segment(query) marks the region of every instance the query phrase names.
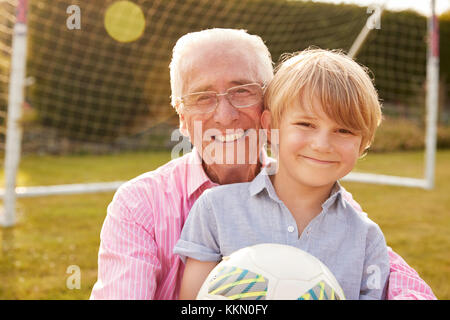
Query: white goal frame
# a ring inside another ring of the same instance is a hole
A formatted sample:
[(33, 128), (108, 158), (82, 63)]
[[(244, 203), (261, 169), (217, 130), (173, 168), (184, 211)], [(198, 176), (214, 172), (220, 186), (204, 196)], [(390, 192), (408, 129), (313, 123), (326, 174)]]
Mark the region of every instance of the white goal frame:
[[(438, 45), (439, 41), (438, 22), (435, 12), (435, 0), (430, 0), (431, 13), (428, 19), (427, 68), (426, 77), (426, 124), (425, 147), (425, 155), (424, 176), (422, 179), (378, 174), (352, 172), (342, 179), (344, 181), (354, 181), (358, 182), (382, 184), (412, 187), (419, 187), (425, 189), (433, 189), (435, 180), (435, 163), (437, 144), (438, 97), (439, 93), (439, 56)], [(370, 17), (350, 49), (348, 54), (352, 58), (356, 56), (371, 30), (373, 29), (377, 22), (372, 19), (380, 19), (385, 5), (381, 5), (376, 13)]]
[[(24, 98), (27, 29), (26, 18), (27, 0), (18, 0), (17, 18), (13, 35), (11, 71), (9, 87), (5, 157), (5, 188), (0, 190), (0, 197), (4, 203), (2, 215), (0, 211), (0, 225), (6, 227), (12, 226), (16, 223), (15, 212), (17, 198), (103, 192), (113, 192), (125, 181), (118, 181), (102, 183), (69, 184), (48, 186), (16, 187), (16, 180), (20, 159), (22, 132), (19, 122), (21, 115)], [(350, 181), (430, 189), (434, 188), (435, 170), (435, 162), (437, 143), (438, 88), (439, 84), (439, 56), (437, 48), (438, 36), (437, 19), (435, 13), (435, 0), (431, 0), (431, 14), (428, 20), (427, 88), (426, 99), (426, 130), (424, 175), (423, 179), (366, 173), (351, 172), (341, 180)], [(371, 16), (349, 51), (349, 55), (355, 57), (368, 35), (373, 28)], [(383, 9), (378, 12), (380, 17)]]

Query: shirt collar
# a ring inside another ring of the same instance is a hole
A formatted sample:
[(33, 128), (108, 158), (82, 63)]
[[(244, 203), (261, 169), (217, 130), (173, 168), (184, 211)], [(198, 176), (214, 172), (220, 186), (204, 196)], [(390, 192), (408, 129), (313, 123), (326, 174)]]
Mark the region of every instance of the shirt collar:
[(345, 200), (343, 196), (343, 188), (340, 184), (339, 181), (336, 181), (327, 200), (322, 204), (322, 208), (323, 210), (327, 210), (337, 201), (339, 201), (344, 208), (346, 208), (346, 204)]
[[(276, 161), (271, 161), (268, 166), (264, 167), (254, 180), (250, 183), (249, 188), (250, 195), (254, 196), (259, 193), (264, 189), (266, 189), (270, 197), (277, 202), (281, 202), (281, 201), (276, 194), (270, 176), (274, 174), (274, 166), (276, 166)], [(332, 189), (328, 198), (322, 205), (322, 209), (325, 211), (329, 209), (336, 201), (340, 201), (343, 207), (346, 208), (346, 203), (344, 198), (342, 194), (344, 189), (337, 180)]]
[(249, 188), (250, 196), (254, 196), (259, 193), (265, 188), (273, 200), (280, 201), (276, 195), (276, 194), (269, 176), (273, 174), (272, 170), (276, 164), (276, 161), (272, 161), (262, 168), (262, 169), (252, 182), (250, 182)]
[[(218, 186), (219, 184), (212, 182), (205, 172), (202, 165), (202, 160), (200, 155), (197, 149), (194, 146), (192, 150), (189, 154), (187, 160), (187, 164), (189, 167), (187, 171), (187, 191), (189, 197), (203, 185), (206, 183), (210, 184), (212, 186)], [(274, 159), (270, 158), (267, 154), (266, 150), (263, 148), (260, 153), (260, 157), (262, 164), (263, 169), (274, 162)]]

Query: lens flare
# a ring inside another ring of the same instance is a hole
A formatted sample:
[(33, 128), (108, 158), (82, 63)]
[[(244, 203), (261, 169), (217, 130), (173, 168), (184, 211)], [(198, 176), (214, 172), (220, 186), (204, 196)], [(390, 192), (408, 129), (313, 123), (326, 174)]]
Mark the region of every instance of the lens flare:
[(104, 18), (104, 25), (107, 32), (116, 41), (125, 43), (134, 41), (141, 37), (145, 28), (145, 17), (141, 8), (137, 5), (129, 1), (117, 1), (107, 8)]

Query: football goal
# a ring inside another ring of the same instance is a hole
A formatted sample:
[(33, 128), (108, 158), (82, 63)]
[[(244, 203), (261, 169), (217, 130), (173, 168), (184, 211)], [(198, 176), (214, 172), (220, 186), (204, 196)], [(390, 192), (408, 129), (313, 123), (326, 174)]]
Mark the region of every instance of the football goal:
[(34, 186), (17, 186), (17, 177), (21, 154), (107, 153), (135, 150), (170, 149), (177, 141), (170, 140), (177, 127), (177, 115), (170, 105), (169, 65), (173, 46), (178, 38), (185, 33), (215, 27), (240, 28), (263, 37), (276, 64), (282, 53), (298, 51), (313, 46), (329, 49), (341, 49), (370, 69), (382, 102), (385, 117), (396, 119), (405, 118), (423, 128), (424, 169), (422, 178), (353, 172), (346, 176), (344, 180), (430, 189), (434, 187), (439, 75), (438, 24), (434, 9), (434, 0), (430, 0), (430, 14), (426, 16), (413, 11), (390, 11), (382, 3), (368, 7), (312, 1), (262, 0), (167, 0), (101, 1), (75, 0), (70, 2), (59, 0), (0, 0), (0, 150), (3, 155), (4, 185), (0, 192), (4, 204), (0, 223), (5, 226), (15, 225), (16, 198), (64, 194), (114, 191), (124, 182), (120, 181), (89, 183), (70, 181), (62, 185)]

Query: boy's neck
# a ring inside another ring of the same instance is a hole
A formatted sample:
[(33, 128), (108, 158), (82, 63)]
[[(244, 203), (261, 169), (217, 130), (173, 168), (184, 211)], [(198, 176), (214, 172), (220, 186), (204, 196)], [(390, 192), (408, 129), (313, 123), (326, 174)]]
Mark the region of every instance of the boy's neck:
[(322, 211), (322, 205), (329, 197), (333, 187), (334, 183), (326, 186), (316, 187), (307, 186), (298, 184), (294, 186), (286, 181), (286, 179), (277, 174), (270, 177), (276, 193), (279, 198), (286, 206), (296, 220), (300, 235), (304, 227), (316, 216)]

